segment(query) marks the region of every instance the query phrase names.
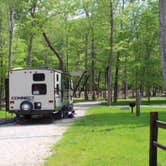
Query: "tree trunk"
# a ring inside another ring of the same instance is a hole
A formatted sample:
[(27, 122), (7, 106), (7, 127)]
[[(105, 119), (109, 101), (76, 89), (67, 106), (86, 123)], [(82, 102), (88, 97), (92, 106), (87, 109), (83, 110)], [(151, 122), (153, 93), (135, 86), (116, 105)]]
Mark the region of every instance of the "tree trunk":
[[(30, 35), (28, 49), (28, 66), (31, 67), (32, 67), (32, 60), (33, 62), (32, 58), (33, 60), (32, 56), (33, 42), (35, 34), (34, 32), (31, 32)], [(30, 12), (32, 19), (34, 19), (32, 22), (32, 28), (36, 27), (35, 26), (36, 11), (37, 4), (37, 0), (35, 0), (34, 2), (33, 0), (31, 11)]]
[(88, 74), (87, 71), (84, 71), (84, 72), (79, 79), (73, 91), (73, 96), (76, 97), (76, 93), (80, 85), (83, 78)]
[(155, 86), (153, 86), (152, 92), (152, 96), (155, 97), (156, 97), (157, 93), (157, 87)]
[(0, 22), (0, 110), (1, 108), (2, 101), (3, 95), (3, 91), (4, 87), (3, 89), (4, 84), (3, 79), (4, 75), (3, 70), (3, 55), (2, 50), (3, 46), (2, 41), (3, 43), (2, 35), (3, 31), (2, 33), (2, 22)]
[(144, 84), (143, 80), (141, 81), (140, 90), (141, 96), (144, 97)]
[[(88, 35), (86, 32), (85, 37), (85, 70), (88, 71)], [(84, 90), (84, 99), (87, 100), (88, 100), (88, 84), (86, 83)], [(86, 81), (86, 78), (85, 79)]]
[(32, 54), (33, 40), (34, 36), (32, 33), (29, 40), (28, 51), (28, 58), (29, 56), (28, 61), (28, 66), (31, 67), (32, 67)]
[(3, 71), (3, 56), (1, 52), (0, 59), (0, 110), (1, 108), (2, 101), (3, 95), (3, 91), (4, 87), (3, 89), (4, 85), (3, 87), (4, 84), (3, 79), (4, 81), (3, 76), (4, 76)]
[(120, 53), (118, 53), (117, 56), (116, 64), (115, 75), (114, 89), (114, 102), (117, 102), (118, 96), (118, 91), (119, 87), (118, 89), (119, 74), (119, 69), (120, 61), (119, 56), (120, 58)]
[[(124, 70), (124, 76), (123, 87), (124, 99), (127, 99), (128, 97), (128, 83), (127, 68), (127, 63), (128, 63), (127, 59), (127, 55), (125, 55), (125, 59)], [(121, 9), (123, 13), (125, 5), (125, 1), (123, 0), (122, 1), (122, 7), (121, 8), (123, 9)], [(123, 21), (121, 21), (121, 30), (123, 31), (124, 30), (123, 25)]]
[(127, 57), (125, 57), (125, 61), (124, 74), (125, 75), (124, 82), (124, 99), (127, 99), (128, 97), (128, 85), (127, 72)]
[(9, 49), (8, 60), (9, 58), (8, 70), (10, 71), (13, 66), (12, 62), (13, 54), (13, 43), (14, 29), (14, 9), (12, 8), (10, 8), (9, 15)]
[(99, 71), (97, 81), (96, 93), (98, 98), (100, 97), (100, 91), (101, 93), (100, 87), (101, 75), (101, 71)]
[(110, 50), (109, 63), (108, 78), (108, 105), (112, 105), (112, 73), (113, 57), (113, 33), (114, 35), (113, 30), (114, 24), (113, 9), (113, 2), (114, 1), (110, 0)]
[(92, 56), (91, 66), (92, 80), (91, 85), (92, 83), (92, 100), (95, 100), (96, 99), (95, 94), (95, 50), (94, 35), (94, 31), (93, 26), (91, 32), (92, 37), (91, 42), (91, 58)]
[(101, 75), (102, 74), (100, 70), (98, 74), (98, 80), (97, 78), (98, 82), (97, 80), (97, 87), (99, 91), (100, 89), (100, 87)]
[(162, 0), (158, 1), (160, 2), (160, 22), (161, 34), (161, 38), (160, 36), (161, 40), (161, 50), (162, 56), (163, 70), (163, 74), (165, 82), (166, 82), (166, 0)]
[[(85, 75), (85, 77), (82, 87), (79, 92), (79, 98), (80, 96), (82, 91), (84, 90), (84, 93), (85, 93), (85, 86), (87, 86), (87, 83), (89, 78), (89, 74)], [(87, 100), (88, 100), (88, 95), (87, 93), (87, 98), (84, 99)], [(84, 94), (84, 95), (85, 95), (85, 94)]]
[(65, 44), (66, 42), (65, 46), (65, 50), (66, 62), (66, 70), (68, 73), (69, 69), (69, 44), (68, 35), (66, 38)]
[(138, 72), (136, 68), (136, 115), (136, 116), (140, 116), (140, 109), (141, 101), (141, 97), (138, 81), (139, 83), (138, 77), (138, 73), (137, 72)]
[(104, 77), (104, 90), (103, 97), (106, 101), (107, 96), (106, 98), (107, 94), (108, 84), (108, 66), (105, 70)]
[(147, 89), (147, 94), (148, 102), (150, 102), (151, 97), (151, 93), (150, 89)]
[(91, 16), (86, 7), (86, 5), (83, 5), (83, 6), (86, 16), (89, 20), (89, 25), (91, 36), (91, 60), (92, 58), (91, 63), (91, 72), (92, 76), (91, 83), (92, 96), (92, 100), (95, 100), (95, 57), (96, 59), (95, 54), (95, 43), (94, 28), (93, 21), (91, 20)]
[(61, 56), (60, 53), (57, 51), (59, 50), (55, 50), (57, 49), (53, 47), (52, 44), (49, 39), (47, 35), (45, 34), (47, 33), (43, 33), (43, 36), (48, 46), (56, 56), (58, 58), (60, 65), (59, 69), (60, 68), (63, 72), (64, 70), (64, 63), (62, 58), (62, 54)]
[(141, 99), (141, 95), (139, 90), (137, 88), (136, 93), (136, 116), (140, 116), (140, 111)]

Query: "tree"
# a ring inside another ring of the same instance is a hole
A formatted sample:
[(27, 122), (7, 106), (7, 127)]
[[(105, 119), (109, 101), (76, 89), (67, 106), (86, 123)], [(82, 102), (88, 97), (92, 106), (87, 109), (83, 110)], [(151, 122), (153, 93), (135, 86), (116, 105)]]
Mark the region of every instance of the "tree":
[[(127, 99), (127, 91), (130, 96), (132, 90), (134, 95), (139, 92), (141, 96), (146, 96), (150, 101), (150, 97), (163, 89), (163, 82), (161, 74), (161, 65), (160, 61), (158, 33), (159, 29), (158, 20), (158, 5), (157, 1), (147, 1), (115, 0), (117, 1), (109, 0), (100, 1), (94, 0), (75, 1), (73, 0), (51, 0), (47, 1), (41, 0), (27, 0), (16, 3), (19, 0), (1, 0), (0, 5), (4, 7), (0, 9), (0, 64), (0, 96), (3, 96), (4, 79), (7, 74), (9, 61), (11, 67), (47, 67), (56, 68), (67, 71), (86, 71), (89, 73), (80, 83), (79, 94), (85, 90), (85, 98), (88, 99), (88, 91), (91, 91), (94, 100), (101, 90), (109, 91), (107, 100), (111, 105), (113, 94), (115, 103), (118, 99), (118, 91), (123, 92), (123, 96)], [(164, 24), (162, 24), (161, 33), (165, 32)], [(161, 8), (163, 8), (165, 1), (160, 1)], [(161, 34), (162, 40), (160, 41), (165, 42), (165, 38)], [(165, 49), (162, 49), (164, 61)], [(74, 78), (74, 82), (78, 82), (78, 78)], [(163, 9), (161, 15), (166, 13)], [(9, 15), (10, 8), (13, 11)], [(9, 32), (9, 21), (11, 26)], [(161, 17), (162, 22), (165, 18)]]
[[(28, 55), (29, 59), (28, 57), (28, 63), (29, 67), (32, 67), (32, 53), (33, 41), (35, 36), (35, 32), (34, 34), (33, 29), (31, 33), (30, 31), (29, 37), (30, 35), (29, 39), (28, 50)], [(32, 26), (32, 29), (36, 28), (35, 27), (35, 25), (36, 13), (38, 0), (32, 0), (30, 9), (30, 13), (32, 20), (32, 24), (31, 22)]]
[(166, 80), (166, 2), (165, 0), (161, 0), (159, 1), (160, 5), (160, 20), (161, 36), (161, 51), (162, 55), (163, 69), (163, 74), (165, 82)]
[(111, 105), (112, 103), (112, 73), (113, 57), (113, 50), (114, 34), (114, 21), (113, 6), (113, 2), (114, 1), (110, 0), (110, 48), (109, 63), (108, 78), (108, 105)]
[(14, 7), (13, 6), (9, 6), (9, 56), (8, 54), (9, 58), (9, 71), (10, 71), (13, 65), (12, 66), (13, 56), (13, 44), (14, 30), (15, 23), (14, 20), (15, 20), (14, 17), (14, 12), (15, 14)]
[(60, 67), (59, 67), (63, 72), (64, 70), (64, 63), (62, 57), (59, 52), (54, 48), (56, 47), (53, 47), (47, 35), (45, 34), (47, 33), (43, 33), (43, 36), (45, 40), (46, 41), (48, 46), (53, 52), (57, 57), (60, 63)]

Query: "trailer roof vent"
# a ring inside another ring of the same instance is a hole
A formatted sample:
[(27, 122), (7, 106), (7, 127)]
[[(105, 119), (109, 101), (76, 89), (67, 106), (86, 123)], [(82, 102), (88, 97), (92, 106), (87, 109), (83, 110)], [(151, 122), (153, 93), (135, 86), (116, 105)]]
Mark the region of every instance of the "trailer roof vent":
[(45, 74), (43, 73), (36, 73), (34, 74), (33, 75), (33, 81), (44, 81), (45, 79)]

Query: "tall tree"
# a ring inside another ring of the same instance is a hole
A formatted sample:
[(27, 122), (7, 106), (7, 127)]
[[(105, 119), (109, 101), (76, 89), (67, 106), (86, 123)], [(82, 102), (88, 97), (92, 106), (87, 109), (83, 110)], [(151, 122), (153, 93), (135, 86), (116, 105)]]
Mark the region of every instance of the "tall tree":
[(162, 55), (163, 69), (163, 74), (165, 82), (166, 80), (166, 2), (165, 0), (161, 0), (159, 1), (160, 5), (160, 20), (161, 36), (161, 51)]
[(111, 105), (112, 103), (112, 73), (113, 57), (113, 50), (114, 34), (114, 19), (113, 6), (113, 2), (114, 1), (110, 0), (110, 50), (109, 59), (109, 63), (108, 78), (108, 104)]
[(30, 13), (32, 20), (32, 24), (31, 22), (32, 26), (31, 30), (32, 30), (29, 35), (31, 37), (29, 37), (28, 52), (28, 66), (31, 67), (32, 67), (32, 53), (33, 43), (35, 35), (35, 32), (34, 34), (33, 30), (35, 27), (36, 12), (37, 8), (37, 2), (39, 1), (35, 0), (32, 0), (30, 8)]
[(48, 46), (53, 52), (57, 57), (59, 61), (60, 65), (59, 67), (63, 72), (64, 70), (64, 62), (62, 58), (62, 56), (54, 46), (53, 48), (53, 46), (45, 32), (44, 31), (43, 36)]
[[(0, 110), (1, 108), (2, 101), (3, 95), (3, 91), (4, 79), (3, 68), (4, 66), (3, 67), (4, 63), (4, 59), (2, 51), (3, 47), (2, 34), (3, 33), (2, 30), (2, 19), (1, 19), (0, 20)], [(3, 16), (1, 11), (0, 9), (0, 14), (1, 18), (4, 17)]]
[[(94, 25), (94, 5), (95, 5), (93, 1), (91, 4), (87, 3), (84, 3), (83, 5), (86, 16), (88, 20), (90, 30), (91, 42), (91, 76), (92, 80), (91, 78), (92, 82), (91, 80), (92, 94), (92, 100), (95, 100), (96, 99), (95, 92), (96, 87), (95, 84), (95, 72), (96, 74), (95, 67), (96, 54), (95, 49), (96, 51), (95, 46), (95, 40)], [(88, 10), (88, 6), (89, 8), (88, 4), (90, 5), (91, 9), (91, 11)]]
[(13, 57), (13, 44), (14, 30), (15, 23), (14, 20), (14, 12), (15, 14), (14, 8), (15, 7), (11, 6), (9, 8), (9, 56), (8, 54), (9, 58), (9, 72), (13, 66), (12, 67), (13, 63), (12, 65)]

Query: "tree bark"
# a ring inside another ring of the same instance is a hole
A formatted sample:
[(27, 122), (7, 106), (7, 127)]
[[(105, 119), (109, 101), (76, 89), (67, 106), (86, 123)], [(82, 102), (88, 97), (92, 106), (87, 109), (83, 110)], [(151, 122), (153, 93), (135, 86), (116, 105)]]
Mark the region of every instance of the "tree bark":
[(80, 78), (79, 79), (73, 91), (73, 96), (76, 97), (76, 93), (79, 87), (84, 76), (86, 76), (88, 74), (87, 71), (84, 71)]
[(128, 95), (128, 85), (127, 72), (127, 57), (125, 57), (125, 61), (124, 72), (125, 77), (124, 80), (124, 99), (127, 99)]
[(104, 75), (104, 90), (103, 97), (106, 101), (107, 96), (108, 84), (108, 68), (109, 70), (108, 66), (105, 70)]
[(141, 95), (139, 90), (137, 88), (136, 93), (136, 116), (140, 116), (140, 111), (141, 99)]
[(3, 95), (3, 91), (4, 87), (3, 89), (4, 85), (4, 83), (3, 79), (4, 81), (3, 76), (4, 76), (3, 73), (3, 56), (1, 52), (0, 59), (0, 110), (1, 108), (2, 101)]
[(162, 55), (161, 53), (163, 68), (163, 74), (165, 82), (166, 82), (166, 0), (162, 0), (158, 1), (160, 2), (160, 24), (161, 38), (160, 36), (161, 40), (161, 51)]
[(87, 18), (89, 19), (89, 26), (91, 35), (91, 60), (92, 58), (91, 63), (91, 71), (92, 77), (91, 81), (92, 95), (92, 100), (95, 100), (96, 99), (95, 94), (95, 57), (96, 59), (95, 54), (95, 42), (94, 29), (93, 20), (90, 19), (91, 18), (90, 14), (85, 5), (83, 7)]
[[(4, 99), (5, 90), (4, 85), (5, 87), (4, 81), (5, 83), (4, 79), (5, 81), (5, 74), (4, 70), (5, 66), (4, 67), (5, 63), (4, 58), (5, 54), (3, 53), (4, 45), (5, 42), (3, 38), (3, 27), (2, 18), (0, 21), (0, 108), (1, 110), (2, 99)], [(0, 16), (3, 17), (2, 13), (0, 13)]]
[[(85, 36), (85, 70), (88, 71), (88, 33), (86, 33)], [(88, 100), (88, 84), (86, 83), (84, 90), (84, 99), (87, 100)], [(86, 82), (86, 77), (85, 80)], [(87, 79), (87, 81), (88, 81), (88, 80)]]
[(92, 30), (91, 34), (92, 32), (91, 36), (92, 34), (91, 45), (91, 55), (92, 59), (91, 64), (92, 80), (91, 85), (92, 83), (92, 100), (95, 100), (96, 99), (95, 94), (95, 50), (94, 35), (94, 30), (92, 26)]
[(12, 62), (13, 56), (13, 44), (14, 30), (14, 9), (12, 8), (10, 8), (9, 15), (9, 49), (8, 60), (9, 58), (8, 70), (10, 71), (13, 66)]
[[(28, 51), (28, 66), (31, 67), (32, 67), (32, 60), (33, 62), (32, 58), (33, 60), (32, 56), (33, 44), (34, 36), (35, 36), (34, 32), (31, 32), (29, 40)], [(32, 18), (35, 19), (36, 15), (37, 0), (35, 0), (32, 5), (32, 7), (30, 13)], [(36, 26), (35, 25), (34, 19), (32, 22), (32, 27)]]
[[(128, 81), (127, 70), (127, 66), (128, 60), (127, 62), (127, 57), (125, 54), (125, 58), (124, 71), (124, 77), (123, 86), (124, 90), (123, 88), (124, 95), (124, 99), (127, 99), (128, 95)], [(123, 0), (122, 1), (122, 12), (124, 9), (125, 5), (125, 1)], [(123, 31), (124, 30), (123, 26), (123, 22), (121, 20), (121, 30)]]
[(119, 76), (119, 72), (120, 58), (119, 60), (120, 53), (118, 53), (117, 56), (116, 64), (115, 75), (114, 89), (114, 102), (117, 102), (118, 96), (118, 88), (119, 90), (118, 86)]
[[(89, 74), (86, 74), (84, 78), (85, 78), (81, 89), (80, 89), (80, 91), (79, 91), (79, 98), (81, 96), (81, 92), (84, 90), (84, 93), (85, 93), (85, 87), (87, 84), (89, 78)], [(85, 98), (85, 100), (88, 100), (88, 96), (87, 96), (87, 98)], [(87, 95), (88, 95), (88, 94)]]
[(139, 83), (137, 82), (139, 82), (138, 77), (138, 70), (136, 67), (136, 116), (140, 116), (140, 111), (141, 99), (141, 95), (139, 87)]
[(34, 36), (32, 33), (30, 36), (28, 48), (28, 58), (29, 56), (28, 61), (28, 66), (31, 67), (32, 67), (32, 55), (33, 41)]
[(148, 99), (148, 102), (150, 102), (151, 98), (151, 91), (148, 89), (147, 93), (148, 97), (147, 95)]
[(58, 50), (54, 49), (56, 48), (52, 46), (52, 44), (49, 39), (47, 35), (45, 34), (47, 33), (43, 33), (43, 36), (48, 46), (56, 56), (58, 58), (60, 65), (59, 69), (60, 68), (63, 72), (64, 70), (64, 63), (62, 58), (60, 57), (62, 57), (60, 53), (59, 54)]
[(113, 8), (113, 2), (114, 1), (110, 0), (110, 51), (109, 62), (108, 77), (108, 105), (112, 105), (112, 73), (113, 57), (113, 40), (114, 40), (113, 36), (114, 32), (113, 34), (114, 27), (114, 23)]
[(2, 49), (2, 39), (3, 41), (2, 36), (2, 23), (0, 22), (0, 110), (1, 108), (2, 101), (1, 100), (2, 100), (3, 92), (2, 93), (3, 89), (3, 75), (4, 77), (3, 72), (3, 55), (1, 51)]
[(102, 72), (100, 71), (99, 70), (97, 81), (98, 79), (97, 83), (97, 87), (98, 91), (100, 90), (100, 86), (101, 76)]

